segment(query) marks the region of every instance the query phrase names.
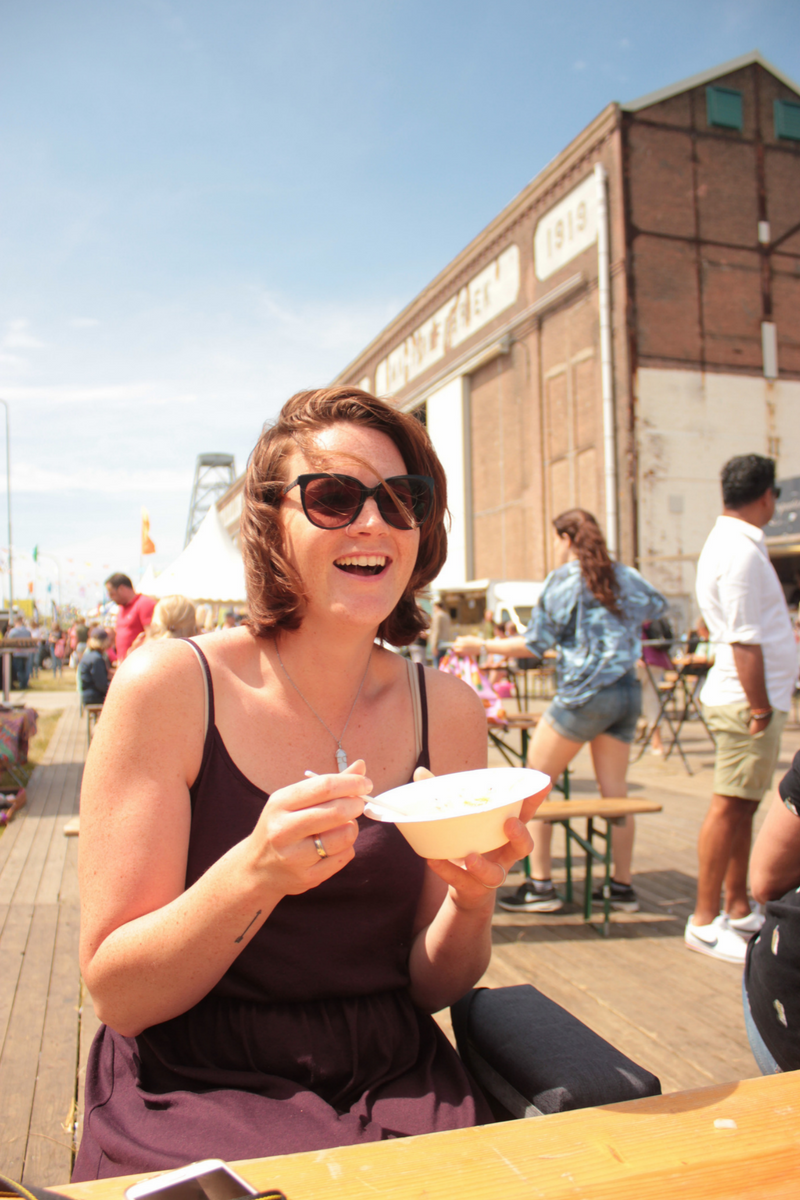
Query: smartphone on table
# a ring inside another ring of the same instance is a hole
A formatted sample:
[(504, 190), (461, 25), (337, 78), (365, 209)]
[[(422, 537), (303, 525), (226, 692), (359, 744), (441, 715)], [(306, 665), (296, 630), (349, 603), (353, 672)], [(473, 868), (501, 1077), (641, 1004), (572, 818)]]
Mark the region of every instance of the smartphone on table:
[(258, 1190), (245, 1181), (226, 1163), (219, 1159), (208, 1159), (138, 1182), (125, 1190), (126, 1200), (237, 1200), (241, 1197), (256, 1196)]

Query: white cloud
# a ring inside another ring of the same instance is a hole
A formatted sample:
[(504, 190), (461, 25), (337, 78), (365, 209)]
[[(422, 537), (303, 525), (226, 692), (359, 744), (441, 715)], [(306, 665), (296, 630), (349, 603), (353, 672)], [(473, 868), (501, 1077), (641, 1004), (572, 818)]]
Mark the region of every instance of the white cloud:
[(74, 317), (68, 321), (68, 325), (73, 328), (82, 329), (94, 328), (100, 324), (99, 319), (91, 317)]
[(90, 387), (63, 385), (37, 386), (7, 386), (3, 388), (3, 395), (6, 399), (24, 402), (42, 402), (47, 404), (71, 406), (78, 404), (129, 404), (134, 402), (138, 405), (192, 404), (198, 399), (195, 393), (174, 393), (171, 385), (152, 382), (140, 382), (128, 384), (113, 384)]
[(193, 477), (191, 469), (176, 469), (150, 468), (138, 469), (119, 466), (94, 468), (90, 473), (83, 469), (57, 471), (29, 462), (20, 462), (12, 465), (12, 493), (45, 493), (73, 491), (120, 494), (127, 492), (139, 492), (143, 494), (179, 492), (189, 495)]
[(11, 320), (7, 323), (5, 332), (0, 340), (0, 345), (4, 349), (35, 349), (42, 348), (45, 343), (33, 336), (29, 331), (29, 322), (25, 319), (19, 318)]

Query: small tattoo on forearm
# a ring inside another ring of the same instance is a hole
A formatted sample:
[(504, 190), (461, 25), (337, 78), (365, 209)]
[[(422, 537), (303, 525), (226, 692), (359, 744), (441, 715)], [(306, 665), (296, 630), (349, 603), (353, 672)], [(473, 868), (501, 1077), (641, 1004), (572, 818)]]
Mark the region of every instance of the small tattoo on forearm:
[(248, 925), (240, 936), (235, 939), (235, 943), (241, 943), (249, 929), (258, 918), (261, 914), (261, 910), (259, 909)]

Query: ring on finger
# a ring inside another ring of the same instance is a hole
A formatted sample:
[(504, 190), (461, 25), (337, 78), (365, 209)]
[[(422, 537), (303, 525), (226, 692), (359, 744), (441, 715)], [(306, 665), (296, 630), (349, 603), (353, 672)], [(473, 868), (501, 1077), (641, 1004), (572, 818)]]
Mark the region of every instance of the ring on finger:
[(321, 860), (329, 857), (323, 843), (321, 837), (317, 836), (313, 838), (313, 840), (317, 853)]
[(490, 890), (496, 890), (500, 887), (504, 885), (507, 879), (508, 873), (507, 869), (500, 864), (495, 865), (500, 865), (503, 872), (503, 878), (497, 884), (493, 885), (484, 884), (483, 886)]

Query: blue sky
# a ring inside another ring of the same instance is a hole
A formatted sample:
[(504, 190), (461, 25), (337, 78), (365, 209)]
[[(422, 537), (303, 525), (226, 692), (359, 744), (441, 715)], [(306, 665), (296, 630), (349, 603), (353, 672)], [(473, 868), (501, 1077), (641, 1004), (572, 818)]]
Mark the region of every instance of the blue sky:
[[(158, 567), (167, 565), (182, 547), (195, 457), (205, 451), (233, 452), (241, 468), (262, 424), (295, 389), (326, 383), (611, 100), (628, 100), (756, 48), (790, 77), (800, 79), (800, 11), (796, 0), (606, 0), (494, 0), (494, 4), (447, 0), (294, 0), (291, 5), (262, 0), (0, 0), (0, 394), (10, 402), (15, 576), (25, 584), (35, 543), (61, 561), (65, 596), (97, 599), (100, 582), (112, 569), (137, 573), (140, 509), (149, 508)], [(38, 589), (55, 571), (43, 557), (38, 570)]]

